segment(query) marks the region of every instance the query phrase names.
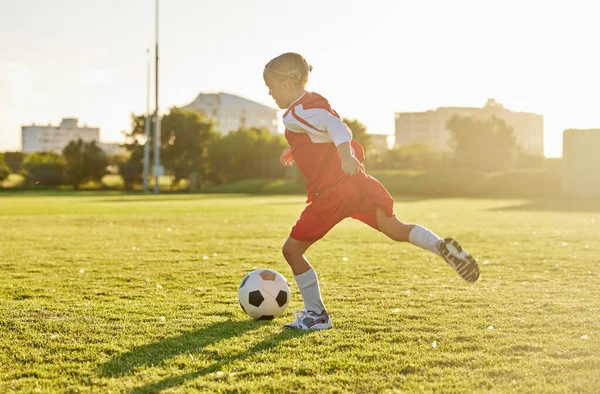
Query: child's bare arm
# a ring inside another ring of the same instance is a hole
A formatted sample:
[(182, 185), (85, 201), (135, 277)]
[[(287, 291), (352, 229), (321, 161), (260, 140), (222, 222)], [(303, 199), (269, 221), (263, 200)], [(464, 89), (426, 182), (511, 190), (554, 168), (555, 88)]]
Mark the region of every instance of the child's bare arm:
[(350, 142), (345, 142), (337, 146), (337, 151), (340, 156), (342, 164), (342, 171), (348, 175), (355, 175), (360, 170), (361, 164), (358, 159), (354, 156), (352, 152), (352, 148)]

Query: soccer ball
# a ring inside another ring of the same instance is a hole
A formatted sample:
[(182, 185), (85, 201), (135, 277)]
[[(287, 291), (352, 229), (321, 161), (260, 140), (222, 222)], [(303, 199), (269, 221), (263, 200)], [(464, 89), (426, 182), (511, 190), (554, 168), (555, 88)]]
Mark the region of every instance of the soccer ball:
[(257, 269), (245, 276), (240, 285), (238, 292), (239, 301), (242, 308), (246, 314), (255, 319), (262, 320), (270, 320), (282, 314), (288, 306), (290, 299), (290, 288), (288, 282), (281, 274), (276, 271), (268, 269)]

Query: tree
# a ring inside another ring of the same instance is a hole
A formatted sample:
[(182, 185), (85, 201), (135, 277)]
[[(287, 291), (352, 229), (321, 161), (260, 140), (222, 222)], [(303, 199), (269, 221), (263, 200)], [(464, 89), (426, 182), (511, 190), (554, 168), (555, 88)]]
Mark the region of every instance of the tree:
[(4, 154), (0, 152), (0, 182), (2, 182), (10, 175), (11, 171), (10, 167), (5, 163), (4, 158)]
[(28, 155), (24, 161), (23, 168), (26, 174), (26, 183), (46, 186), (57, 186), (63, 184), (64, 180), (64, 159), (59, 155), (52, 152), (42, 152)]
[(72, 185), (77, 190), (82, 183), (90, 181), (100, 182), (103, 176), (107, 173), (106, 168), (108, 165), (107, 157), (101, 148), (97, 146), (95, 141), (87, 142), (83, 142), (80, 138), (76, 141), (72, 141), (64, 148), (63, 153), (65, 161), (65, 173), (67, 182)]
[(22, 169), (24, 160), (26, 155), (22, 152), (18, 151), (10, 151), (4, 153), (4, 161), (10, 168), (12, 173), (19, 173)]
[(513, 129), (502, 120), (494, 116), (489, 118), (483, 119), (455, 116), (448, 121), (446, 126), (451, 133), (451, 145), (454, 149), (454, 162), (460, 167), (466, 167), (485, 170), (501, 170), (514, 158), (518, 151), (518, 147), (513, 134)]
[[(144, 144), (147, 143), (151, 148), (153, 144), (152, 134), (147, 142), (145, 139), (145, 123), (146, 119), (144, 115), (139, 115), (131, 114), (131, 132), (123, 132), (126, 140), (124, 146), (129, 152), (129, 159), (118, 164), (120, 174), (127, 190), (132, 190), (135, 184), (143, 183), (143, 170)], [(153, 149), (150, 149), (150, 155), (151, 161), (153, 156)], [(152, 119), (150, 119), (150, 128), (152, 131)]]
[(408, 145), (396, 147), (383, 153), (374, 164), (372, 168), (383, 169), (412, 169), (429, 171), (439, 169), (446, 165), (447, 159), (445, 153), (433, 150), (430, 146), (421, 144)]
[(119, 172), (119, 165), (129, 160), (130, 154), (128, 153), (122, 154), (118, 153), (116, 154), (108, 154), (106, 155), (108, 164), (107, 168), (107, 172), (111, 174), (118, 174)]
[(366, 152), (370, 151), (372, 147), (371, 139), (369, 134), (367, 132), (367, 127), (357, 119), (352, 119), (344, 118), (343, 121), (349, 127), (352, 132), (354, 140), (361, 144)]
[(96, 143), (96, 141), (92, 141), (84, 145), (84, 166), (86, 170), (86, 177), (85, 181), (90, 181), (100, 183), (102, 179), (107, 173), (107, 167), (109, 164), (108, 159), (104, 151)]
[[(214, 128), (214, 124), (199, 112), (185, 110), (174, 107), (169, 112), (161, 118), (161, 140), (160, 144), (161, 158), (161, 164), (165, 167), (166, 171), (174, 176), (176, 182), (181, 179), (190, 177), (194, 173), (198, 174), (201, 179), (205, 179), (210, 171), (210, 164), (208, 160), (209, 147), (219, 139), (219, 134)], [(120, 167), (127, 171), (132, 180), (137, 180), (137, 176), (133, 172), (139, 170), (139, 179), (142, 180), (141, 172), (144, 165), (138, 166), (137, 162), (143, 163), (143, 155), (144, 143), (149, 143), (152, 148), (154, 144), (153, 134), (146, 142), (144, 125), (146, 117), (132, 115), (132, 129), (130, 133), (125, 133), (126, 139), (125, 147), (131, 152), (130, 163)], [(151, 148), (151, 161), (155, 150)]]
[(521, 149), (519, 149), (517, 158), (516, 162), (516, 166), (519, 168), (526, 169), (541, 168), (544, 166), (545, 158), (542, 156), (529, 154), (525, 152)]
[(189, 178), (193, 173), (197, 173), (201, 179), (205, 178), (209, 170), (208, 153), (209, 147), (219, 139), (219, 134), (214, 128), (214, 124), (206, 118), (203, 113), (185, 110), (173, 107), (168, 114), (163, 117), (161, 123), (162, 162), (174, 177), (175, 183), (184, 178)]
[(127, 160), (122, 162), (118, 164), (119, 169), (119, 173), (122, 178), (124, 183), (125, 189), (129, 190), (133, 190), (134, 185), (137, 184), (142, 183), (143, 179), (143, 164), (142, 160), (139, 155), (132, 151), (132, 155)]
[(284, 174), (284, 168), (279, 161), (280, 154), (287, 146), (285, 139), (282, 135), (270, 133), (267, 129), (250, 128), (233, 131), (215, 143), (209, 152), (209, 158), (213, 169), (212, 180), (217, 183), (226, 183), (244, 179), (261, 178), (281, 178)]
[(67, 182), (71, 184), (77, 189), (81, 183), (83, 183), (85, 177), (83, 145), (83, 140), (79, 139), (76, 141), (70, 141), (68, 145), (63, 150), (63, 156), (65, 160), (65, 177)]

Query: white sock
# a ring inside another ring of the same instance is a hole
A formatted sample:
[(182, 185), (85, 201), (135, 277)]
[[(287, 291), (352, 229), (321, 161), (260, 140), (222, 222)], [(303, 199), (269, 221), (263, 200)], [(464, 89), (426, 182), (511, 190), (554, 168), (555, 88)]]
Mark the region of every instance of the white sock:
[(420, 225), (416, 225), (409, 234), (409, 242), (414, 245), (434, 253), (439, 256), (441, 256), (436, 244), (442, 239), (430, 230)]
[(304, 309), (307, 311), (311, 311), (320, 314), (325, 308), (321, 295), (317, 275), (313, 268), (310, 268), (308, 272), (295, 276), (295, 279), (303, 299), (304, 303)]

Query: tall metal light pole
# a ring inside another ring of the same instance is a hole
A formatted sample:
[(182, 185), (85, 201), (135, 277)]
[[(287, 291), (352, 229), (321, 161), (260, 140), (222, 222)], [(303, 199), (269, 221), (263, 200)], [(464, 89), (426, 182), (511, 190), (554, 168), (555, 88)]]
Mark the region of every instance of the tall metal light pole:
[(151, 74), (151, 66), (149, 54), (150, 54), (150, 50), (148, 49), (146, 50), (147, 56), (147, 99), (145, 125), (145, 131), (146, 141), (144, 145), (144, 151), (143, 174), (143, 188), (144, 192), (148, 192), (149, 174), (150, 150), (150, 121), (151, 117), (150, 112), (150, 96)]
[(160, 131), (159, 108), (159, 46), (158, 42), (159, 32), (159, 0), (156, 0), (156, 33), (155, 56), (155, 113), (154, 136), (154, 175), (155, 179), (154, 190), (155, 195), (159, 193), (159, 176), (163, 175), (163, 169), (160, 163)]

